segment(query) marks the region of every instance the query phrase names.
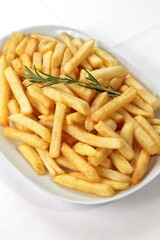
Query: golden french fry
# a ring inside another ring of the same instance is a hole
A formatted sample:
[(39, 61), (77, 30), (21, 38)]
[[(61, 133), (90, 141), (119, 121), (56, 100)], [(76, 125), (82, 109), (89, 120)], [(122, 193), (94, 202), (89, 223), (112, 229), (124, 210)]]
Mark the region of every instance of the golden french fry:
[(94, 182), (99, 182), (100, 180), (99, 176), (96, 171), (92, 166), (88, 164), (86, 160), (79, 155), (73, 150), (65, 143), (63, 143), (62, 146), (61, 150), (62, 154), (66, 157), (67, 160), (71, 162), (74, 167), (86, 176), (89, 181)]
[(95, 156), (97, 152), (94, 148), (87, 144), (85, 144), (81, 142), (77, 142), (73, 147), (73, 150), (77, 153), (81, 155), (91, 156)]
[(99, 165), (102, 167), (109, 169), (113, 168), (112, 167), (112, 163), (111, 160), (107, 157), (106, 156), (104, 160), (102, 160), (102, 161)]
[(8, 62), (10, 64), (12, 60), (16, 57), (15, 48), (17, 47), (18, 43), (18, 37), (16, 33), (14, 32), (13, 31), (12, 35), (9, 45), (9, 47), (6, 55), (6, 59)]
[(94, 55), (93, 53), (89, 55), (87, 59), (93, 68), (94, 69), (101, 68), (103, 66), (103, 62), (101, 58), (99, 58), (95, 53)]
[(76, 143), (77, 141), (75, 138), (64, 132), (62, 132), (62, 142), (66, 142), (68, 145), (72, 145)]
[(25, 36), (17, 46), (15, 50), (15, 53), (20, 56), (24, 53), (25, 50), (29, 40), (29, 38), (27, 35), (26, 38)]
[[(21, 55), (20, 54), (20, 59), (22, 63), (22, 65), (27, 67), (30, 68), (32, 67), (32, 64), (31, 57), (25, 53)], [(26, 73), (25, 68), (24, 71), (23, 69), (24, 73)]]
[(51, 50), (49, 51), (45, 53), (44, 52), (42, 63), (43, 61), (42, 66), (42, 71), (47, 74), (50, 74), (51, 62), (52, 57), (53, 53)]
[(21, 112), (25, 114), (29, 114), (32, 113), (32, 109), (31, 105), (26, 96), (21, 83), (19, 78), (15, 72), (12, 68), (11, 66), (10, 66), (5, 69), (5, 76), (15, 97), (20, 106)]
[[(49, 152), (47, 150), (43, 151), (39, 149), (36, 149), (36, 150), (40, 156), (44, 164), (48, 170), (51, 175), (54, 176), (56, 175), (57, 173), (58, 175), (60, 174), (64, 174), (64, 172), (57, 164), (54, 159), (49, 156)], [(56, 174), (54, 173), (56, 172)]]
[(36, 133), (41, 137), (47, 142), (50, 143), (51, 141), (51, 134), (50, 130), (49, 130), (40, 124), (36, 121), (30, 118), (19, 113), (15, 114), (14, 114), (8, 117), (10, 118), (7, 118), (11, 121), (15, 122), (24, 126)]
[(101, 182), (104, 183), (108, 184), (109, 185), (115, 190), (117, 191), (118, 189), (118, 191), (125, 190), (129, 187), (129, 183), (125, 182), (116, 181), (108, 179), (102, 179), (101, 177)]
[(114, 121), (118, 124), (122, 123), (124, 120), (123, 116), (119, 113), (116, 112), (112, 114), (111, 117)]
[(75, 96), (73, 92), (72, 92), (68, 86), (63, 83), (59, 83), (59, 84), (54, 85), (51, 87), (59, 90), (60, 90), (73, 96)]
[(5, 55), (6, 56), (8, 51), (11, 40), (9, 39), (5, 41), (2, 51), (2, 55)]
[(89, 104), (85, 101), (69, 94), (64, 92), (60, 90), (49, 87), (48, 88), (44, 88), (43, 91), (46, 96), (55, 101), (57, 101), (61, 102), (66, 105), (74, 109), (82, 114), (86, 115), (89, 114), (90, 110), (89, 108)]
[(1, 56), (0, 57), (0, 125), (4, 126), (8, 126), (8, 119), (7, 121), (8, 113), (8, 109), (7, 105), (9, 100), (10, 94), (10, 88), (4, 73), (5, 68), (9, 65), (8, 64), (6, 60), (4, 55), (3, 55)]
[(132, 162), (130, 162), (133, 168), (134, 170), (137, 164), (137, 161), (138, 159), (142, 148), (141, 147), (137, 141), (134, 141), (133, 143), (134, 157), (131, 161)]
[(51, 63), (51, 67), (54, 67), (55, 68), (60, 66), (62, 61), (64, 52), (66, 47), (65, 46), (63, 43), (57, 43), (57, 45), (55, 47), (52, 58)]
[[(50, 72), (51, 76), (55, 77), (59, 77), (60, 71), (59, 67), (55, 68), (51, 68)], [(62, 82), (62, 84), (63, 84), (63, 83)]]
[(154, 130), (159, 134), (160, 134), (160, 126), (158, 125), (153, 125)]
[(133, 173), (133, 169), (131, 165), (123, 156), (120, 152), (116, 151), (115, 151), (113, 152), (108, 156), (111, 158), (111, 159), (114, 165), (118, 170), (120, 172), (124, 174), (131, 174)]
[(72, 163), (68, 161), (65, 157), (60, 155), (59, 157), (55, 159), (55, 162), (60, 166), (64, 168), (72, 170), (76, 170), (76, 168), (71, 164)]
[(40, 39), (37, 47), (37, 50), (39, 53), (41, 49), (46, 45), (47, 41), (43, 39)]
[(45, 127), (46, 127), (51, 130), (52, 130), (53, 124), (53, 120), (40, 119), (39, 122), (39, 123)]
[(61, 65), (61, 69), (60, 72), (61, 74), (65, 72), (64, 71), (63, 69), (65, 65), (72, 57), (73, 56), (72, 53), (69, 48), (66, 48), (66, 49), (64, 53)]
[(109, 118), (105, 121), (105, 125), (106, 123), (114, 132), (116, 130), (117, 126), (116, 122), (113, 120)]
[(57, 101), (56, 106), (54, 120), (52, 134), (51, 145), (50, 143), (49, 154), (50, 156), (55, 158), (59, 156), (61, 147), (61, 137), (63, 124), (65, 115), (66, 107), (67, 106), (62, 103), (58, 102)]
[(34, 33), (32, 33), (31, 36), (31, 38), (34, 38), (38, 40), (45, 40), (47, 42), (51, 41), (56, 42), (57, 42), (59, 41), (51, 37), (47, 36)]
[(133, 139), (134, 127), (134, 123), (132, 122), (126, 122), (123, 126), (120, 132), (120, 136), (132, 147)]
[(68, 74), (73, 71), (76, 67), (80, 65), (87, 56), (92, 52), (95, 41), (96, 40), (89, 39), (91, 40), (86, 41), (82, 46), (69, 61), (65, 64), (64, 68), (64, 72)]
[(57, 42), (55, 41), (51, 41), (45, 44), (45, 45), (41, 47), (40, 52), (42, 54), (44, 54), (49, 51), (53, 51), (55, 47)]
[(33, 57), (33, 62), (32, 67), (34, 67), (35, 66), (38, 71), (42, 71), (42, 54), (39, 52), (34, 52)]
[(118, 61), (114, 58), (108, 53), (100, 48), (96, 47), (94, 49), (94, 53), (102, 59), (105, 66), (109, 67), (116, 66), (118, 65)]
[(77, 172), (73, 171), (75, 172), (69, 172), (69, 175), (74, 176), (74, 177), (88, 181), (88, 180), (81, 172)]
[(96, 125), (93, 127), (103, 136), (107, 137), (116, 138), (121, 141), (122, 145), (122, 146), (119, 150), (119, 151), (127, 160), (131, 160), (134, 156), (134, 154), (133, 150), (125, 140), (123, 139), (115, 132), (108, 126), (103, 122), (101, 121)]
[(126, 104), (124, 107), (123, 105), (124, 109), (125, 109), (130, 113), (133, 115), (137, 115), (135, 116), (140, 115), (146, 117), (146, 118), (150, 118), (154, 116), (153, 112), (149, 112), (139, 108), (139, 107), (136, 106), (130, 103)]
[(76, 178), (76, 177), (65, 174), (62, 175), (58, 176), (56, 176), (53, 180), (54, 182), (70, 188), (82, 191), (84, 192), (96, 194), (105, 197), (110, 197), (114, 195), (115, 193), (113, 189), (113, 188), (106, 184), (100, 183), (91, 183), (81, 179)]
[(155, 125), (160, 125), (160, 119), (153, 118), (150, 118), (146, 120), (150, 122), (150, 124)]
[(68, 125), (77, 124), (83, 124), (85, 119), (85, 116), (78, 112), (73, 112), (75, 113), (68, 114), (66, 117), (66, 121)]
[(95, 168), (100, 176), (108, 179), (114, 180), (120, 182), (122, 182), (131, 183), (131, 179), (130, 177), (119, 172), (111, 169), (107, 169), (102, 167), (97, 166), (99, 167), (95, 167)]
[(10, 127), (4, 127), (2, 130), (3, 134), (7, 137), (13, 140), (19, 141), (20, 142), (25, 143), (33, 147), (38, 148), (42, 150), (46, 150), (48, 147), (48, 143), (46, 142), (41, 138), (38, 135), (34, 134), (33, 134)]
[(20, 59), (21, 58), (14, 58), (16, 59), (12, 60), (12, 66), (15, 71), (18, 75), (21, 75), (23, 72), (24, 68)]
[(110, 86), (116, 90), (118, 90), (121, 86), (123, 83), (125, 79), (124, 77), (116, 77), (112, 79), (109, 83)]
[(138, 82), (134, 79), (130, 77), (126, 79), (125, 82), (126, 85), (134, 87), (137, 91), (137, 94), (145, 101), (152, 106), (153, 110), (156, 110), (159, 106), (159, 102), (157, 98), (146, 89)]
[(45, 167), (41, 159), (35, 150), (30, 146), (26, 144), (22, 144), (20, 145), (19, 145), (18, 149), (19, 151), (25, 158), (33, 168), (38, 175), (43, 175), (47, 172), (46, 171)]
[(29, 56), (32, 57), (37, 48), (38, 44), (38, 40), (34, 38), (30, 38), (28, 42), (27, 43), (24, 53), (25, 53)]
[(115, 112), (121, 108), (121, 107), (130, 102), (133, 100), (136, 94), (136, 90), (134, 88), (130, 88), (127, 90), (121, 95), (113, 99), (107, 103), (95, 112), (92, 115), (92, 119), (97, 122), (101, 120), (104, 120), (109, 117)]
[(110, 150), (105, 148), (96, 148), (97, 153), (96, 154), (96, 155), (92, 157), (90, 155), (88, 158), (89, 163), (93, 165), (93, 166), (97, 166), (101, 164), (106, 157), (110, 154)]
[(132, 176), (132, 182), (133, 184), (137, 184), (144, 176), (148, 168), (148, 167), (150, 156), (143, 148), (140, 153), (139, 157), (137, 161), (137, 164), (134, 172)]
[(67, 125), (69, 126), (64, 126), (64, 131), (71, 135), (73, 137), (81, 142), (88, 144), (92, 146), (104, 148), (118, 149), (122, 147), (122, 140), (120, 139), (109, 137), (103, 137), (97, 136), (93, 134), (87, 132), (81, 128), (78, 127), (74, 125)]

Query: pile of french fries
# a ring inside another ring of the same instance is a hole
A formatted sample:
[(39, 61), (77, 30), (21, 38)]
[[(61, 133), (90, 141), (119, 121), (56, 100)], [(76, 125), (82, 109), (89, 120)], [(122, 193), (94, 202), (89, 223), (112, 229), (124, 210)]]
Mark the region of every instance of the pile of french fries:
[[(48, 172), (52, 177), (54, 182), (73, 189), (106, 197), (111, 197), (116, 193), (140, 182), (146, 174), (151, 156), (160, 153), (160, 119), (156, 119), (154, 113), (160, 105), (158, 99), (129, 74), (125, 68), (121, 66), (115, 58), (101, 48), (95, 46), (95, 40), (91, 39), (85, 42), (77, 38), (72, 38), (65, 33), (60, 33), (60, 40), (34, 33), (29, 36), (24, 33), (17, 33), (13, 32), (11, 38), (5, 41), (0, 58), (0, 123), (3, 127), (2, 132), (7, 137), (22, 143), (18, 146), (18, 150), (33, 168), (37, 174), (42, 175)], [(55, 77), (63, 77), (67, 74), (80, 81), (88, 81), (86, 69), (105, 87), (111, 86), (122, 94), (116, 97), (110, 97), (107, 92), (98, 93), (94, 90), (85, 88), (76, 84), (66, 85), (62, 83), (43, 88), (41, 84), (35, 84), (26, 88), (30, 83), (28, 79), (21, 80), (26, 72), (24, 65), (34, 71), (34, 66), (38, 70)]]

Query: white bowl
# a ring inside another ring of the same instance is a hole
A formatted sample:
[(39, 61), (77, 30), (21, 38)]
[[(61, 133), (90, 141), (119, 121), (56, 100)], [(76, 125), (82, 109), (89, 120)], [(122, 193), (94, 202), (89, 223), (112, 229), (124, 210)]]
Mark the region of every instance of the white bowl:
[[(52, 177), (48, 174), (43, 176), (37, 176), (29, 165), (20, 154), (17, 150), (17, 146), (15, 142), (8, 139), (3, 136), (0, 128), (0, 156), (19, 172), (21, 174), (20, 178), (23, 176), (27, 178), (32, 185), (43, 192), (51, 196), (71, 202), (81, 204), (89, 204), (87, 205), (96, 204), (100, 204), (109, 203), (125, 197), (139, 190), (150, 182), (159, 175), (160, 171), (160, 157), (152, 157), (149, 168), (148, 172), (145, 177), (140, 183), (133, 187), (125, 191), (120, 192), (113, 197), (109, 198), (100, 197), (95, 195), (83, 193), (75, 190), (72, 190), (56, 184), (51, 181)], [(126, 67), (132, 75), (134, 75), (143, 85), (147, 87), (151, 90), (153, 94), (159, 97), (158, 92), (158, 79), (153, 82), (152, 83), (152, 79), (148, 79), (146, 71), (145, 73), (138, 70), (138, 66), (134, 66), (130, 63), (128, 59), (117, 53), (114, 49), (109, 46), (106, 46), (99, 41), (97, 41), (96, 44), (102, 47), (118, 59), (120, 63)], [(65, 32), (73, 37), (77, 37), (86, 40), (92, 38), (86, 34), (74, 29), (68, 27), (49, 25), (45, 26), (40, 26), (30, 27), (23, 29), (18, 30), (17, 32), (25, 32), (28, 34), (33, 33), (37, 33), (45, 35), (52, 36), (58, 39), (61, 32)], [(10, 37), (10, 35), (6, 35), (3, 39), (0, 40), (0, 51), (6, 39)], [(106, 41), (103, 38), (102, 41)]]

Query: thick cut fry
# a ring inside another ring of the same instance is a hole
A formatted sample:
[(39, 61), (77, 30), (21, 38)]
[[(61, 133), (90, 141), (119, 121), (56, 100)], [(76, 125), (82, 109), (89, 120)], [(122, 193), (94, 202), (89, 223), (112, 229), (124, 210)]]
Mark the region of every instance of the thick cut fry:
[[(148, 112), (151, 112), (153, 115), (153, 110), (152, 106), (151, 106), (143, 100), (140, 96), (136, 95), (132, 102), (134, 105)], [(129, 87), (130, 86), (124, 85), (122, 87), (121, 85), (120, 92), (122, 92), (126, 91)]]
[(102, 136), (109, 137), (117, 138), (117, 139), (121, 140), (122, 146), (123, 147), (119, 149), (119, 151), (127, 160), (131, 160), (134, 156), (134, 153), (132, 149), (127, 142), (123, 139), (115, 132), (108, 126), (103, 122), (101, 121), (96, 125), (94, 126), (95, 128)]
[(137, 184), (144, 176), (148, 168), (148, 167), (150, 156), (143, 148), (140, 153), (139, 157), (137, 161), (137, 164), (134, 172), (132, 176), (132, 182), (133, 184)]
[(32, 33), (31, 36), (31, 38), (34, 38), (38, 40), (45, 40), (47, 42), (54, 41), (52, 42), (57, 42), (59, 41), (51, 37), (47, 36), (34, 33)]
[(116, 77), (112, 79), (109, 83), (110, 86), (116, 90), (118, 90), (123, 83), (125, 79), (124, 77)]
[[(33, 67), (32, 66), (32, 64), (31, 57), (25, 53), (21, 55), (20, 58), (21, 61), (23, 66), (25, 66), (29, 68)], [(24, 70), (23, 69), (24, 73), (28, 73)]]
[(114, 121), (118, 124), (122, 123), (124, 120), (123, 116), (119, 113), (116, 112), (112, 114), (111, 117)]
[(154, 116), (153, 113), (154, 112), (148, 112), (142, 109), (141, 109), (138, 107), (130, 103), (126, 104), (124, 107), (123, 105), (124, 109), (125, 109), (130, 113), (133, 115), (137, 116), (138, 115), (145, 116), (143, 117), (149, 118)]
[(64, 156), (60, 155), (59, 157), (55, 159), (55, 162), (60, 166), (64, 168), (72, 170), (76, 170), (76, 168), (71, 164), (72, 163), (68, 161)]
[(114, 58), (108, 53), (100, 48), (96, 47), (94, 49), (94, 53), (102, 59), (105, 66), (109, 67), (116, 66), (118, 65), (118, 61)]
[(72, 57), (73, 56), (72, 53), (69, 48), (66, 48), (66, 49), (64, 53), (61, 65), (61, 68), (60, 73), (63, 74), (64, 73), (64, 69), (63, 69), (65, 65)]
[(34, 38), (30, 38), (26, 46), (24, 53), (25, 53), (29, 56), (32, 57), (37, 48), (38, 44), (38, 40)]
[(10, 62), (16, 57), (15, 48), (17, 47), (18, 43), (18, 37), (16, 33), (14, 32), (13, 31), (12, 35), (9, 45), (9, 46), (6, 56), (6, 61), (7, 59), (8, 63), (12, 63)]
[(8, 113), (8, 109), (7, 105), (9, 100), (10, 94), (10, 88), (4, 73), (5, 68), (8, 66), (7, 62), (4, 55), (0, 56), (0, 125), (4, 126), (8, 126), (8, 119), (7, 121)]
[(89, 39), (91, 40), (86, 41), (82, 46), (69, 61), (65, 64), (64, 68), (64, 72), (68, 74), (74, 70), (77, 66), (79, 66), (92, 51), (94, 46), (95, 40)]
[(9, 65), (9, 67), (5, 69), (5, 76), (15, 97), (20, 106), (21, 112), (25, 114), (29, 114), (32, 113), (32, 109), (31, 105), (26, 96), (21, 83), (19, 78), (13, 69)]
[(82, 114), (86, 115), (90, 113), (90, 111), (89, 106), (87, 102), (74, 96), (71, 96), (71, 95), (60, 90), (48, 87), (49, 88), (44, 88), (44, 90), (43, 91), (46, 96), (55, 101), (57, 101), (61, 102), (74, 109)]
[(111, 159), (114, 165), (118, 170), (120, 172), (124, 174), (132, 174), (133, 170), (133, 169), (130, 163), (124, 158), (122, 154), (117, 151), (113, 152), (108, 156), (111, 158)]
[(87, 59), (93, 68), (94, 69), (101, 68), (103, 66), (103, 62), (101, 58), (99, 58), (95, 53), (94, 55), (93, 53), (89, 55)]
[(6, 56), (8, 51), (11, 40), (9, 39), (5, 41), (2, 51), (2, 55), (5, 55)]
[(39, 122), (40, 124), (48, 128), (48, 129), (52, 130), (53, 126), (53, 120), (40, 119)]
[(120, 132), (120, 136), (132, 147), (133, 140), (134, 126), (133, 122), (126, 122), (123, 126)]
[(138, 116), (134, 118), (149, 135), (154, 141), (157, 146), (157, 147), (160, 151), (160, 137), (153, 127), (152, 126), (145, 118), (141, 116)]
[(32, 97), (27, 93), (29, 92), (26, 92), (27, 98), (28, 98), (30, 102), (33, 107), (34, 112), (35, 110), (39, 112), (38, 116), (39, 115), (41, 114), (48, 115), (50, 114), (50, 109), (45, 107), (45, 106), (41, 104), (38, 100)]
[(129, 186), (129, 183), (114, 181), (115, 180), (105, 179), (101, 178), (101, 182), (109, 185), (115, 190), (118, 191), (126, 190)]
[(158, 125), (153, 125), (154, 130), (159, 134), (160, 134), (160, 126)]
[(76, 143), (77, 141), (75, 138), (64, 132), (62, 132), (62, 142), (66, 142), (68, 145), (72, 145)]
[(111, 160), (107, 157), (105, 157), (105, 158), (100, 164), (100, 166), (105, 168), (110, 169), (112, 168), (112, 164)]
[(84, 192), (96, 194), (105, 197), (110, 197), (114, 195), (115, 193), (113, 189), (113, 188), (106, 184), (100, 183), (91, 183), (81, 179), (76, 178), (76, 177), (65, 174), (62, 175), (58, 176), (56, 176), (53, 180), (54, 182), (70, 188), (82, 191)]
[(84, 123), (85, 117), (85, 116), (80, 113), (76, 112), (72, 113), (66, 116), (66, 120), (68, 125), (76, 124), (80, 124)]
[(73, 137), (82, 142), (90, 145), (93, 146), (104, 148), (118, 149), (122, 147), (122, 140), (120, 139), (109, 137), (103, 137), (97, 136), (93, 134), (89, 133), (82, 129), (74, 125), (69, 125), (71, 126), (66, 126), (64, 127), (64, 131), (71, 135)]
[(37, 50), (39, 53), (41, 49), (46, 45), (47, 41), (43, 39), (40, 39), (37, 47)]
[(133, 100), (136, 94), (136, 90), (133, 88), (129, 88), (129, 89), (125, 91), (122, 95), (115, 98), (109, 102), (107, 103), (99, 109), (94, 113), (92, 115), (92, 119), (97, 122), (101, 120), (104, 120), (109, 117), (115, 112), (121, 108), (121, 107), (130, 102)]
[[(45, 165), (49, 172), (52, 176), (55, 176), (57, 173), (58, 175), (60, 174), (64, 174), (64, 172), (57, 164), (54, 159), (50, 157), (48, 152), (47, 150), (43, 151), (39, 149), (36, 149), (36, 150), (40, 156)], [(56, 174), (54, 173), (56, 172)]]
[(96, 167), (96, 169), (99, 175), (102, 177), (113, 180), (120, 182), (122, 182), (131, 183), (131, 179), (130, 177), (119, 172), (111, 169), (107, 169), (102, 167)]
[(96, 148), (97, 153), (96, 154), (96, 155), (92, 157), (88, 157), (88, 159), (89, 163), (93, 165), (93, 166), (97, 166), (101, 164), (106, 157), (110, 154), (110, 150), (105, 148)]
[(46, 141), (49, 143), (51, 142), (51, 134), (50, 130), (49, 130), (40, 124), (36, 121), (30, 118), (19, 113), (17, 114), (11, 115), (9, 118), (9, 120), (15, 122), (24, 126), (36, 133), (40, 136)]
[(34, 69), (34, 65), (38, 71), (42, 71), (42, 54), (38, 52), (34, 52), (33, 57), (33, 62), (32, 66)]
[(59, 84), (54, 85), (51, 87), (59, 90), (60, 90), (73, 96), (75, 96), (73, 92), (72, 92), (68, 86), (63, 83), (59, 83)]
[(20, 56), (23, 54), (25, 50), (29, 40), (29, 37), (27, 36), (22, 39), (22, 40), (18, 45), (15, 50), (16, 54)]
[(133, 142), (134, 157), (131, 162), (130, 162), (133, 168), (134, 170), (135, 168), (136, 167), (139, 156), (142, 149), (138, 142), (136, 141)]
[(105, 125), (106, 123), (114, 132), (116, 130), (117, 126), (116, 122), (113, 120), (109, 118), (105, 121)]
[(35, 150), (30, 146), (26, 144), (21, 144), (18, 148), (18, 149), (20, 152), (33, 168), (38, 175), (43, 175), (47, 172), (46, 171), (44, 164), (39, 156)]
[[(59, 77), (60, 71), (59, 67), (55, 68), (51, 68), (50, 73), (51, 76), (55, 77)], [(63, 84), (63, 83), (62, 82), (62, 84)]]
[(66, 47), (65, 46), (65, 45), (61, 43), (57, 43), (57, 45), (55, 47), (52, 58), (51, 63), (51, 67), (54, 67), (55, 68), (60, 66), (62, 61), (64, 52)]
[(56, 105), (56, 107), (54, 119), (52, 134), (52, 138), (49, 150), (49, 154), (50, 156), (55, 158), (59, 156), (61, 147), (61, 141), (62, 129), (65, 115), (66, 107), (67, 106), (62, 103), (58, 102)]
[(97, 152), (94, 148), (87, 144), (85, 144), (81, 142), (77, 142), (73, 147), (73, 150), (77, 153), (81, 155), (91, 156), (95, 156)]
[(42, 69), (44, 73), (49, 74), (50, 74), (51, 62), (52, 57), (53, 53), (52, 51), (50, 51), (46, 52), (43, 56), (43, 60), (41, 61), (43, 61), (42, 65)]
[(150, 124), (155, 125), (160, 125), (160, 119), (153, 118), (150, 118), (146, 120), (150, 122)]
[(63, 155), (65, 156), (67, 160), (71, 162), (74, 167), (86, 176), (89, 181), (94, 182), (99, 182), (100, 180), (99, 176), (94, 168), (87, 163), (86, 160), (79, 155), (74, 151), (65, 143), (63, 143), (62, 146), (61, 150)]
[(70, 172), (69, 175), (72, 176), (76, 177), (77, 178), (82, 179), (86, 181), (88, 181), (88, 179), (80, 172), (79, 172), (73, 171), (75, 172)]
[(53, 51), (55, 47), (57, 42), (56, 41), (52, 41), (47, 43), (40, 49), (40, 53), (43, 54), (44, 54), (49, 51)]
[(46, 142), (41, 138), (38, 135), (34, 134), (28, 133), (24, 131), (21, 131), (21, 130), (10, 127), (4, 127), (2, 130), (3, 134), (7, 137), (13, 140), (19, 141), (20, 142), (25, 143), (33, 147), (38, 148), (42, 150), (46, 150), (48, 147), (48, 143)]
[(21, 75), (23, 73), (24, 69), (24, 68), (20, 59), (21, 58), (14, 58), (16, 59), (12, 60), (12, 66), (15, 71), (18, 75)]
[(159, 102), (157, 98), (153, 95), (138, 82), (134, 79), (132, 78), (128, 78), (125, 80), (125, 84), (129, 86), (133, 87), (137, 90), (137, 94), (145, 101), (152, 106), (153, 110), (156, 110), (159, 106)]

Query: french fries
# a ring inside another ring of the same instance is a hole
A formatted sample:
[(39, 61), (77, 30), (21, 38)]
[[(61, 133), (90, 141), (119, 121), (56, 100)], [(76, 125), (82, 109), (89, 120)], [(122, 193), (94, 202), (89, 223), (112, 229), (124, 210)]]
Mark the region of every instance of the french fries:
[(95, 39), (84, 41), (78, 38), (73, 38), (64, 32), (60, 34), (60, 41), (53, 37), (35, 34), (14, 33), (5, 42), (0, 54), (0, 123), (4, 136), (21, 143), (18, 147), (19, 151), (32, 167), (37, 174), (42, 175), (48, 172), (53, 178), (53, 182), (69, 188), (98, 195), (102, 197), (111, 197), (120, 191), (125, 190), (141, 181), (149, 171), (149, 163), (151, 156), (160, 154), (160, 120), (156, 116), (155, 110), (160, 106), (158, 99), (129, 74), (126, 68), (121, 66), (115, 57), (101, 48), (95, 45)]

